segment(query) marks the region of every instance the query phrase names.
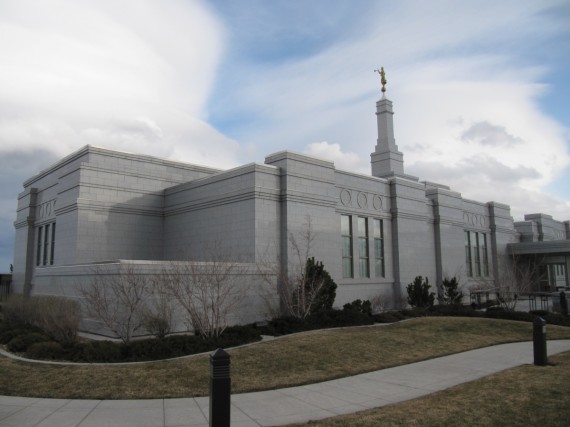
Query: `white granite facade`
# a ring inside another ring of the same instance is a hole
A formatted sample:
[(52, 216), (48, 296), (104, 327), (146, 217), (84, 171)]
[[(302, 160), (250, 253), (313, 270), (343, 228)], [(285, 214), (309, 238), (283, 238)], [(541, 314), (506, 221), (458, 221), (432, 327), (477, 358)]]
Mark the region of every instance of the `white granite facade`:
[[(336, 305), (384, 294), (390, 306), (399, 307), (407, 285), (418, 275), (427, 276), (435, 286), (446, 276), (459, 276), (465, 284), (482, 278), (491, 284), (498, 273), (499, 259), (506, 256), (508, 244), (554, 240), (570, 242), (570, 221), (559, 222), (544, 214), (527, 215), (524, 222), (514, 223), (508, 206), (495, 202), (483, 203), (467, 200), (447, 186), (420, 180), (404, 173), (403, 155), (398, 150), (393, 134), (392, 103), (384, 98), (377, 103), (379, 138), (371, 158), (372, 176), (338, 170), (332, 162), (286, 151), (269, 155), (263, 164), (248, 164), (227, 171), (87, 146), (26, 181), (18, 200), (13, 285), (16, 291), (77, 297), (76, 287), (88, 280), (89, 271), (85, 265), (131, 259), (142, 274), (174, 260), (201, 262), (206, 260), (205, 249), (214, 243), (231, 259), (249, 265), (252, 283), (262, 286), (255, 267), (268, 261), (291, 265), (295, 256), (289, 237), (301, 234), (310, 218), (315, 237), (311, 255), (322, 262), (338, 284)], [(267, 314), (257, 291), (251, 291), (246, 315), (234, 318), (236, 322), (259, 320)], [(352, 235), (342, 237), (341, 218), (343, 214), (351, 225)], [(566, 252), (562, 262), (570, 270), (570, 258)], [(346, 250), (349, 241), (352, 257)]]

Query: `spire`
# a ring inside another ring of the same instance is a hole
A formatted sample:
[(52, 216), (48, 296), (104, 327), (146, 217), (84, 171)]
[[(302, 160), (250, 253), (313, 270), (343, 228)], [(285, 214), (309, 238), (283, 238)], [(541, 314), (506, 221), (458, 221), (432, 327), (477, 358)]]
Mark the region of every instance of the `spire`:
[(383, 67), (379, 70), (373, 70), (379, 73), (381, 80), (381, 86), (382, 98), (376, 104), (377, 110), (376, 110), (378, 130), (378, 138), (374, 153), (371, 154), (372, 175), (379, 177), (387, 177), (397, 175), (404, 175), (403, 160), (403, 154), (398, 151), (394, 136), (392, 102), (385, 97), (387, 79), (386, 81), (385, 74)]

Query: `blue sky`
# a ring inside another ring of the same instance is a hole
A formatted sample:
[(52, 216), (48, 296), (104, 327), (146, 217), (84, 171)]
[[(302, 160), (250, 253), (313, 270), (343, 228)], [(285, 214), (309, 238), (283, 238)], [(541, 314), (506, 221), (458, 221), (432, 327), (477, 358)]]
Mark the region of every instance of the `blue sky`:
[(404, 155), (405, 171), (426, 180), (444, 183), (468, 198), (484, 202), (494, 200), (510, 204), (514, 220), (522, 220), (524, 213), (546, 212), (561, 220), (570, 220), (570, 79), (570, 0), (437, 1), (331, 0), (152, 1), (68, 0), (2, 0), (0, 8), (0, 271), (6, 271), (12, 260), (16, 200), (23, 181), (60, 158), (87, 144), (219, 167), (231, 167), (250, 162), (262, 162), (267, 155), (284, 148), (330, 159), (340, 168), (369, 173), (369, 156), (376, 142), (375, 102), (380, 96), (378, 75), (372, 71), (382, 65), (387, 70), (388, 96), (394, 103), (396, 142)]

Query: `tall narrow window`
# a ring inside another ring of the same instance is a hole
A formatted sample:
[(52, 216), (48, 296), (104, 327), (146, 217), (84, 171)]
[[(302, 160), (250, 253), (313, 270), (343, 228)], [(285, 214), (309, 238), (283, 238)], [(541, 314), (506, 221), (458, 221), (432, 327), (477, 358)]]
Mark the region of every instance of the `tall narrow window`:
[(384, 277), (384, 257), (383, 234), (383, 221), (378, 219), (373, 219), (373, 225), (375, 258), (375, 277)]
[(45, 225), (44, 241), (43, 256), (43, 265), (47, 265), (49, 246), (50, 228), (50, 224), (46, 224), (48, 225)]
[(465, 231), (464, 236), (465, 234), (465, 256), (466, 262), (467, 276), (471, 277), (473, 274), (471, 260), (471, 235), (469, 231)]
[(38, 229), (37, 242), (37, 249), (36, 264), (37, 266), (41, 265), (41, 260), (42, 260), (41, 256), (42, 252), (42, 243), (43, 231), (43, 227), (40, 226)]
[(370, 277), (369, 258), (369, 253), (368, 242), (369, 238), (368, 229), (368, 219), (366, 218), (358, 217), (358, 225), (359, 247), (359, 269), (360, 277), (366, 278)]
[(481, 276), (481, 268), (480, 245), (480, 233), (474, 232), (472, 232), (472, 254), (474, 255), (475, 273), (476, 276)]
[(487, 245), (487, 235), (485, 234), (481, 234), (482, 239), (481, 250), (482, 254), (483, 274), (485, 277), (489, 276), (489, 266), (488, 262)]
[(352, 231), (351, 216), (347, 215), (341, 215), (341, 225), (342, 247), (342, 262), (343, 278), (350, 278), (354, 277), (353, 270), (353, 262), (352, 235)]
[(54, 256), (55, 250), (54, 252), (55, 246), (55, 237), (56, 225), (54, 222), (51, 227), (52, 228), (51, 232), (50, 253), (50, 265), (53, 265), (54, 263)]

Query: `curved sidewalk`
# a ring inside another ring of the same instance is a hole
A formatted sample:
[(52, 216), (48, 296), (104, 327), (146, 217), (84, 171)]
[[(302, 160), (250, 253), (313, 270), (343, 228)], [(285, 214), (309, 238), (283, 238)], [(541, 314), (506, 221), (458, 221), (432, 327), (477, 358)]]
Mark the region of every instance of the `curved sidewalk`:
[[(345, 378), (309, 385), (276, 390), (232, 395), (232, 426), (271, 426), (320, 419), (392, 404), (422, 396), (521, 365), (534, 363), (532, 341), (494, 346)], [(166, 427), (208, 426), (209, 397), (147, 400), (83, 400), (49, 399), (0, 396), (0, 426), (33, 427), (94, 427), (109, 426)], [(570, 340), (548, 341), (547, 347), (549, 355), (570, 351)]]

